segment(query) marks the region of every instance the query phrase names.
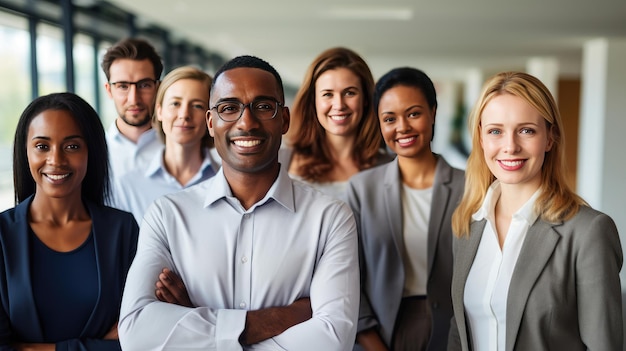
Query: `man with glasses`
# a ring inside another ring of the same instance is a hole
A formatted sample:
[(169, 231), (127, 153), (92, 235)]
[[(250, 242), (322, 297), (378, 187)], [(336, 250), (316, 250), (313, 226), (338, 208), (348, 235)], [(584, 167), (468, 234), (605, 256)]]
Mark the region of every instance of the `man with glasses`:
[(151, 127), (151, 122), (159, 80), (163, 69), (162, 61), (152, 45), (143, 39), (129, 38), (117, 43), (108, 49), (103, 58), (101, 65), (107, 79), (105, 86), (108, 96), (113, 100), (118, 116), (109, 128), (106, 134), (110, 157), (112, 176), (114, 180), (131, 170), (145, 165), (163, 148), (163, 144), (157, 137), (155, 132)]
[(211, 90), (207, 122), (223, 165), (214, 177), (198, 185), (156, 200), (146, 212), (140, 234), (137, 253), (128, 275), (123, 297), (119, 326), (120, 341), (124, 350), (188, 349), (209, 350), (350, 350), (354, 342), (359, 302), (359, 280), (356, 227), (351, 210), (345, 203), (327, 196), (300, 182), (292, 180), (277, 161), (281, 138), (289, 128), (289, 109), (285, 106), (281, 76), (267, 62), (252, 56), (240, 56), (229, 61), (217, 71)]

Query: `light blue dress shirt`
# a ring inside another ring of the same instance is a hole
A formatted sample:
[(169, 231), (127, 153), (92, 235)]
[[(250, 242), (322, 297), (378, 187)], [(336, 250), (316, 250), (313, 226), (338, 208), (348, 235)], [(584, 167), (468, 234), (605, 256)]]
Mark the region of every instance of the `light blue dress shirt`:
[(201, 182), (215, 175), (219, 167), (219, 161), (215, 160), (216, 153), (206, 148), (203, 153), (205, 157), (199, 170), (189, 182), (183, 186), (166, 169), (163, 158), (163, 147), (160, 152), (155, 153), (152, 160), (146, 168), (138, 169), (133, 170), (116, 179), (113, 188), (114, 193), (113, 198), (113, 207), (132, 213), (136, 219), (137, 223), (141, 223), (145, 211), (152, 202), (161, 196), (179, 191)]
[[(313, 316), (310, 320), (294, 326), (277, 336), (246, 348), (245, 350), (351, 350), (355, 338), (359, 301), (359, 278), (356, 227), (352, 212), (344, 202), (332, 198), (300, 182), (291, 180), (284, 167), (264, 198), (246, 211), (233, 195), (221, 169), (215, 177), (197, 185), (157, 199), (148, 209), (141, 227), (137, 254), (127, 278), (122, 304), (119, 328), (120, 341), (124, 350), (200, 349), (205, 350), (243, 350), (238, 340), (245, 327), (246, 311), (288, 305), (302, 297), (310, 297)], [(183, 280), (195, 309), (157, 301), (155, 295), (155, 280), (164, 267), (172, 268)]]
[(154, 129), (149, 129), (142, 134), (136, 143), (121, 134), (114, 121), (107, 130), (106, 135), (106, 140), (109, 153), (109, 157), (112, 185), (115, 179), (134, 169), (144, 169), (148, 164), (154, 155), (158, 153), (163, 148), (163, 144), (158, 138)]

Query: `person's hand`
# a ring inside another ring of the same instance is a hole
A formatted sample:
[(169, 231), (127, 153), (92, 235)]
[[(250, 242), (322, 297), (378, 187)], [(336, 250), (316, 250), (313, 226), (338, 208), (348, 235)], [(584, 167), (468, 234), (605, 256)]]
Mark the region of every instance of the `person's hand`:
[(285, 330), (295, 325), (306, 321), (312, 318), (312, 310), (310, 301), (310, 297), (304, 297), (297, 300), (290, 305), (289, 305), (282, 318), (286, 319), (288, 323), (287, 324)]
[(54, 344), (32, 343), (17, 343), (12, 345), (16, 350), (21, 351), (55, 351), (56, 349), (56, 345)]
[(164, 268), (158, 277), (159, 280), (155, 283), (156, 289), (155, 293), (158, 300), (169, 303), (176, 304), (187, 307), (194, 307), (190, 300), (187, 290), (181, 278), (176, 274), (167, 268)]
[(367, 351), (386, 351), (388, 350), (377, 331), (372, 328), (358, 333), (356, 337), (357, 343), (360, 344), (363, 349)]
[(289, 328), (297, 324), (302, 323), (312, 318), (312, 310), (309, 297), (304, 297), (297, 300), (288, 306), (280, 307), (273, 307), (247, 312), (246, 319), (245, 328), (240, 337), (240, 342), (244, 345), (251, 345), (273, 337), (282, 333)]
[(113, 326), (107, 333), (103, 338), (103, 339), (108, 340), (119, 340), (118, 331), (118, 323), (115, 323)]

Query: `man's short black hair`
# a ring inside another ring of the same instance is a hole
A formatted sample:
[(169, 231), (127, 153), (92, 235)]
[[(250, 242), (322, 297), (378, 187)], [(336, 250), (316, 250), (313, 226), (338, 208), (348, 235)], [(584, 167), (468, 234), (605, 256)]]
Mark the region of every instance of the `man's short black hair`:
[(274, 67), (267, 62), (255, 56), (247, 55), (242, 55), (234, 58), (224, 64), (219, 68), (215, 74), (211, 87), (211, 91), (212, 91), (219, 76), (223, 73), (229, 70), (237, 68), (257, 68), (263, 70), (272, 74), (275, 78), (277, 82), (282, 99), (284, 100), (284, 90), (282, 80), (279, 74)]

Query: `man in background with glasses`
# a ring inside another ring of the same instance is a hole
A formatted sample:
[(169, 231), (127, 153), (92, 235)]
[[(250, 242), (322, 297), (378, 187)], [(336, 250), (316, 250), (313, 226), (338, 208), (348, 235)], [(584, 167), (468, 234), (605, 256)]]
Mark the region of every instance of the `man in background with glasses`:
[(229, 61), (217, 71), (211, 90), (207, 124), (222, 162), (222, 167), (214, 177), (200, 184), (156, 200), (146, 212), (141, 229), (137, 253), (128, 275), (122, 302), (119, 326), (120, 339), (123, 350), (284, 350), (351, 350), (355, 339), (359, 300), (359, 280), (356, 226), (351, 210), (345, 203), (323, 194), (305, 184), (291, 179), (277, 160), (281, 139), (289, 127), (289, 109), (285, 107), (282, 80), (274, 68), (266, 62), (253, 56), (240, 56)]
[(108, 49), (103, 57), (101, 65), (107, 79), (105, 87), (109, 97), (113, 100), (118, 116), (109, 128), (106, 134), (110, 157), (112, 179), (114, 180), (131, 170), (144, 166), (163, 148), (163, 144), (158, 138), (151, 125), (151, 120), (154, 109), (155, 99), (159, 80), (163, 70), (163, 65), (161, 59), (152, 45), (143, 39), (127, 38), (117, 43)]

